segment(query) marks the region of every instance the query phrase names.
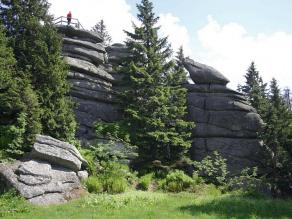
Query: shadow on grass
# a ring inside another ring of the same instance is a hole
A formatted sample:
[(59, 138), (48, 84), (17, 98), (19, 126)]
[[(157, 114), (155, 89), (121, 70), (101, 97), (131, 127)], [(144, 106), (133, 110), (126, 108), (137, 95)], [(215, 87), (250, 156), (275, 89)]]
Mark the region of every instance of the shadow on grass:
[(292, 218), (292, 200), (287, 200), (259, 199), (255, 199), (243, 197), (233, 196), (226, 196), (211, 200), (207, 202), (184, 206), (180, 208), (181, 211), (185, 211), (189, 213), (194, 216), (204, 214), (217, 217), (218, 218), (238, 218), (242, 219), (251, 218)]

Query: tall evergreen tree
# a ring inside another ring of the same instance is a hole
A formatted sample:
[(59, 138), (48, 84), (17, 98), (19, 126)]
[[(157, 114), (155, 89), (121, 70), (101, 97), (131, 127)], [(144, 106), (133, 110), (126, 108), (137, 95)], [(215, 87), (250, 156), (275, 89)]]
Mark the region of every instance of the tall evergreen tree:
[(5, 36), (3, 26), (0, 24), (0, 159), (8, 156), (12, 157), (16, 157), (29, 149), (34, 139), (34, 135), (41, 132), (40, 113), (39, 105), (36, 94), (33, 91), (27, 81), (22, 79), (17, 76), (16, 63), (12, 50), (8, 45), (8, 41)]
[[(181, 88), (180, 82), (173, 84), (171, 78), (179, 76), (173, 73), (174, 69), (174, 63), (170, 59), (172, 52), (166, 37), (161, 39), (158, 35), (159, 28), (157, 25), (159, 18), (153, 13), (153, 4), (148, 0), (142, 0), (141, 4), (137, 4), (138, 12), (137, 18), (142, 24), (138, 26), (133, 23), (134, 32), (124, 31), (128, 36), (126, 44), (132, 54), (131, 58), (125, 62), (125, 66), (122, 70), (126, 75), (127, 84), (131, 88), (124, 92), (123, 98), (125, 118), (130, 127), (132, 142), (138, 146), (139, 160), (144, 164), (148, 164), (152, 161), (159, 160), (166, 164), (170, 164), (181, 158), (191, 144), (189, 140), (193, 123), (185, 122), (186, 108), (185, 100), (186, 90)], [(173, 77), (168, 76), (171, 73)]]
[(51, 18), (48, 13), (49, 3), (45, 0), (32, 0), (28, 1), (16, 0), (2, 0), (0, 6), (1, 19), (5, 25), (17, 62), (17, 70), (22, 73), (21, 78), (29, 80), (38, 97), (40, 106), (42, 110), (41, 119), (44, 133), (60, 139), (69, 140), (74, 137), (76, 123), (74, 117), (72, 104), (66, 95), (69, 91), (69, 86), (66, 80), (67, 74), (67, 68), (61, 57), (61, 39), (58, 35)]
[(266, 116), (263, 118), (266, 124), (266, 125), (262, 133), (263, 140), (269, 152), (268, 163), (272, 170), (269, 177), (272, 182), (274, 186), (275, 191), (284, 192), (289, 192), (292, 194), (292, 154), (292, 115), (285, 103), (283, 97), (282, 99), (281, 93), (276, 80), (274, 78), (270, 84), (269, 100), (270, 104), (267, 111)]
[(267, 107), (266, 94), (266, 88), (267, 84), (263, 83), (263, 81), (256, 68), (254, 62), (252, 62), (248, 69), (246, 74), (245, 77), (246, 80), (245, 85), (239, 85), (238, 90), (244, 94), (247, 99), (255, 109), (257, 109), (258, 112), (262, 117), (265, 112)]
[(92, 26), (92, 31), (96, 32), (100, 34), (103, 40), (103, 44), (107, 46), (111, 45), (112, 39), (110, 35), (107, 30), (106, 26), (103, 19), (101, 19), (93, 28)]

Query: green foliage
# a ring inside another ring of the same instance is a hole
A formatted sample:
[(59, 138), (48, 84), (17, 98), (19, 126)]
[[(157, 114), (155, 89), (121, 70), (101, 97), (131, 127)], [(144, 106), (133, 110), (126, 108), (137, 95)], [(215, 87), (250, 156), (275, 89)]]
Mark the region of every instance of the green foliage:
[(148, 208), (151, 206), (155, 205), (157, 202), (166, 200), (165, 199), (164, 194), (158, 193), (151, 193), (141, 192), (134, 191), (136, 192), (130, 192), (122, 194), (114, 195), (103, 194), (96, 196), (91, 196), (83, 207), (90, 207), (94, 208), (102, 206), (106, 208), (111, 210), (115, 209), (119, 209), (119, 210), (133, 205), (138, 206), (141, 208)]
[(31, 145), (34, 139), (34, 135), (41, 131), (40, 116), (40, 111), (37, 97), (35, 93), (31, 88), (27, 81), (18, 76), (19, 73), (16, 69), (16, 61), (13, 55), (12, 49), (8, 46), (8, 42), (5, 36), (3, 27), (0, 24), (0, 150), (2, 150), (1, 159), (9, 157), (16, 158), (28, 149)]
[(103, 19), (102, 19), (93, 27), (92, 27), (91, 31), (93, 31), (99, 33), (103, 40), (103, 44), (106, 46), (109, 46), (111, 44), (112, 40), (112, 39), (108, 32), (105, 24)]
[(265, 123), (265, 125), (259, 134), (259, 137), (263, 140), (266, 151), (266, 157), (264, 167), (268, 179), (272, 184), (274, 192), (280, 194), (292, 194), (291, 188), (292, 176), (291, 170), (292, 166), (292, 114), (285, 102), (282, 96), (276, 80), (271, 80), (270, 88), (267, 92), (266, 86), (259, 75), (259, 73), (255, 68), (254, 63), (252, 63), (246, 75), (246, 83), (244, 86), (240, 86), (240, 90), (245, 94), (247, 98), (256, 109)]
[[(48, 13), (49, 4), (46, 0), (36, 1), (22, 1), (18, 0), (14, 1), (6, 0), (2, 0), (0, 7), (0, 18), (5, 27), (7, 35), (17, 61), (16, 65), (17, 75), (23, 83), (25, 81), (33, 92), (30, 92), (31, 95), (37, 95), (36, 99), (31, 97), (27, 101), (30, 105), (30, 100), (38, 99), (38, 104), (31, 102), (33, 104), (28, 106), (27, 118), (31, 118), (29, 114), (30, 107), (35, 108), (40, 107), (36, 114), (32, 112), (32, 116), (37, 118), (42, 123), (42, 133), (56, 138), (68, 141), (74, 139), (76, 124), (73, 112), (73, 105), (67, 96), (69, 89), (69, 85), (66, 79), (68, 70), (61, 56), (62, 41), (55, 28), (52, 22), (52, 18)], [(41, 131), (39, 127), (32, 130), (29, 129), (37, 126), (31, 122), (27, 122), (27, 130), (28, 134), (34, 134)]]
[(14, 216), (18, 214), (23, 214), (28, 213), (31, 209), (31, 208), (25, 199), (19, 196), (14, 190), (10, 190), (10, 191), (0, 195), (0, 218), (4, 218), (11, 217), (17, 218)]
[(24, 136), (26, 128), (26, 115), (23, 113), (21, 113), (18, 118), (16, 124), (12, 125), (4, 126), (0, 126), (0, 134), (1, 132), (0, 139), (0, 149), (8, 156), (16, 157), (23, 154), (23, 153)]
[(100, 171), (98, 175), (99, 178), (103, 185), (103, 189), (105, 192), (112, 193), (120, 193), (125, 191), (128, 186), (128, 182), (127, 179), (131, 179), (132, 175), (129, 170), (128, 166), (113, 162), (103, 162), (103, 167)]
[(153, 177), (153, 173), (149, 173), (145, 175), (140, 177), (138, 187), (139, 189), (147, 191), (149, 188), (149, 187), (151, 184)]
[(266, 112), (265, 117), (263, 117), (264, 121), (266, 124), (261, 134), (267, 149), (267, 167), (272, 170), (267, 175), (271, 182), (272, 183), (274, 192), (278, 194), (292, 194), (291, 185), (292, 187), (292, 174), (291, 170), (292, 166), (292, 114), (285, 103), (282, 96), (276, 80), (273, 79), (270, 85), (270, 89), (268, 99), (270, 103), (269, 107)]
[(103, 191), (103, 187), (102, 183), (101, 183), (99, 178), (95, 176), (90, 176), (85, 182), (86, 187), (88, 191), (88, 192), (93, 193), (99, 193)]
[(203, 160), (199, 162), (195, 161), (193, 163), (197, 174), (203, 178), (206, 183), (211, 183), (217, 186), (219, 186), (224, 185), (227, 181), (227, 177), (228, 173), (226, 161), (217, 151), (214, 151), (212, 155), (210, 156), (206, 156)]
[[(130, 134), (130, 139), (133, 144), (138, 146), (138, 158), (133, 164), (137, 169), (148, 168), (152, 161), (157, 160), (161, 161), (164, 165), (170, 165), (181, 158), (187, 151), (191, 144), (190, 140), (193, 123), (186, 121), (186, 90), (181, 87), (182, 81), (178, 80), (174, 85), (174, 77), (182, 71), (178, 72), (174, 67), (174, 62), (170, 60), (172, 52), (168, 43), (167, 38), (160, 38), (158, 33), (159, 29), (157, 23), (159, 19), (153, 12), (153, 4), (148, 0), (142, 0), (141, 4), (137, 4), (138, 12), (138, 18), (140, 25), (133, 24), (134, 32), (125, 31), (128, 37), (126, 44), (132, 56), (124, 62), (121, 71), (125, 76), (125, 84), (128, 89), (122, 94), (122, 100), (124, 112), (124, 120), (128, 127)], [(177, 79), (182, 77), (176, 77)]]
[(200, 184), (196, 184), (193, 186), (192, 186), (190, 191), (195, 194), (199, 196), (201, 195), (206, 196), (212, 196), (217, 197), (221, 195), (222, 193), (220, 189), (213, 184), (209, 184), (201, 183)]
[(164, 181), (161, 186), (163, 190), (165, 190), (169, 192), (180, 192), (189, 190), (194, 184), (195, 186), (195, 181), (190, 177), (180, 170), (176, 170), (174, 171), (169, 173), (166, 177)]
[(239, 176), (236, 176), (230, 179), (227, 186), (230, 191), (235, 191), (240, 190), (241, 194), (250, 197), (260, 197), (267, 194), (270, 194), (270, 187), (266, 181), (264, 177), (259, 177), (257, 173), (257, 169), (255, 166), (253, 169), (247, 168), (243, 170)]
[(263, 82), (262, 78), (257, 70), (254, 62), (253, 61), (247, 71), (246, 76), (245, 74), (246, 81), (244, 85), (240, 85), (238, 86), (238, 90), (244, 94), (247, 99), (260, 115), (264, 114), (268, 106), (268, 103), (266, 98), (267, 96), (267, 84)]
[(90, 193), (94, 193), (105, 192), (113, 194), (117, 193), (121, 193), (125, 191), (133, 181), (134, 177), (136, 176), (132, 173), (131, 173), (128, 167), (128, 166), (113, 162), (101, 162), (101, 165), (98, 171), (97, 171), (91, 176), (86, 180), (85, 184), (87, 188)]

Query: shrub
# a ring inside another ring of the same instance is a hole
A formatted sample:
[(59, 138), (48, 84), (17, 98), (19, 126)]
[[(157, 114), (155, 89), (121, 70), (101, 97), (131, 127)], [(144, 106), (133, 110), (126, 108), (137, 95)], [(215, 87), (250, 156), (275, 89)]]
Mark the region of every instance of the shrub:
[(125, 191), (130, 181), (133, 177), (132, 175), (133, 175), (129, 170), (128, 166), (121, 164), (113, 162), (102, 162), (101, 165), (102, 169), (99, 171), (99, 175), (98, 176), (100, 179), (103, 185), (103, 189), (105, 192), (112, 193), (120, 193)]
[(253, 169), (248, 168), (244, 169), (239, 176), (234, 177), (230, 179), (227, 188), (229, 191), (240, 190), (239, 192), (244, 195), (247, 196), (256, 197), (260, 197), (264, 195), (269, 195), (271, 194), (271, 190), (270, 186), (263, 177), (258, 177), (257, 171), (257, 167), (251, 168)]
[(191, 186), (195, 183), (193, 179), (185, 174), (183, 171), (179, 170), (175, 170), (175, 171), (168, 174), (165, 179), (162, 183), (162, 189), (163, 189), (169, 192), (178, 192), (185, 191), (191, 188)]
[(128, 186), (126, 179), (118, 177), (112, 176), (111, 176), (107, 178), (102, 178), (103, 189), (104, 191), (112, 194), (125, 192), (125, 191)]
[(195, 161), (193, 162), (195, 170), (195, 174), (196, 173), (203, 178), (206, 183), (211, 183), (217, 186), (221, 186), (226, 184), (227, 180), (228, 171), (227, 168), (226, 159), (225, 159), (216, 151), (215, 150), (211, 156), (207, 156), (200, 162)]
[(147, 174), (143, 176), (139, 179), (139, 186), (138, 184), (139, 189), (144, 190), (148, 190), (150, 185), (152, 181), (153, 175), (154, 174), (150, 173), (148, 174)]
[(99, 178), (94, 176), (90, 176), (85, 182), (86, 187), (89, 192), (92, 193), (99, 193), (103, 191), (103, 187), (102, 183), (101, 183)]

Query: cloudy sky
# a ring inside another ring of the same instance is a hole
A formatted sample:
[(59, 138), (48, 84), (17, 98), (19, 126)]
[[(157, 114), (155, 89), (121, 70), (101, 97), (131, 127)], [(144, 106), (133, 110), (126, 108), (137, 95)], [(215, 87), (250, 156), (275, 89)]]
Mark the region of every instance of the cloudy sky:
[[(195, 60), (215, 67), (231, 80), (229, 87), (236, 88), (237, 84), (245, 82), (243, 76), (251, 61), (255, 61), (257, 67), (265, 81), (269, 81), (274, 77), (278, 80), (282, 88), (287, 87), (292, 88), (292, 0), (286, 0), (193, 0), (153, 0), (155, 11), (160, 17), (161, 33), (164, 36), (168, 36), (174, 50), (183, 44), (186, 54)], [(51, 12), (55, 17), (65, 16), (70, 9), (74, 17), (78, 18), (84, 27), (90, 29), (99, 19), (104, 19), (110, 33), (114, 42), (122, 42), (125, 38), (123, 30), (131, 30), (132, 27), (131, 22), (136, 20), (136, 16), (137, 12), (136, 5), (141, 0), (48, 0), (51, 4)]]

